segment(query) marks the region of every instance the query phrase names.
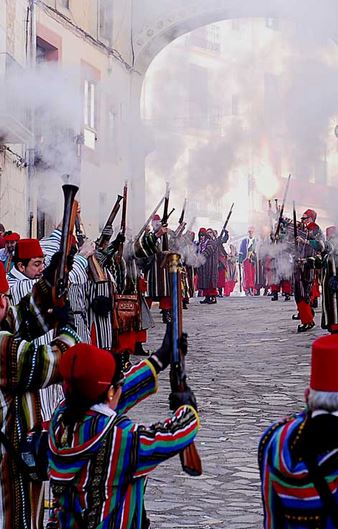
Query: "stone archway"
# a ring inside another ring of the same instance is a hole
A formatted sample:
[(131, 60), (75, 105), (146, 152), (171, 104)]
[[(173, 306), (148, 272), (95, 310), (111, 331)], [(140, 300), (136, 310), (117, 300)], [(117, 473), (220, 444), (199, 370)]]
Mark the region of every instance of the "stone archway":
[(144, 78), (149, 66), (158, 53), (171, 42), (180, 36), (200, 27), (222, 20), (245, 17), (275, 17), (281, 13), (282, 0), (262, 0), (258, 3), (251, 0), (191, 0), (185, 0), (183, 7), (181, 0), (158, 0), (154, 6), (153, 0), (143, 0), (142, 4), (136, 0), (133, 5), (133, 16), (132, 35), (134, 58), (134, 66), (131, 72), (130, 97), (130, 129), (129, 133), (130, 143), (130, 173), (132, 177), (131, 195), (133, 218), (132, 224), (139, 225), (140, 220), (145, 217), (145, 160), (147, 153), (139, 139), (144, 137), (143, 125), (140, 114), (140, 100)]
[(183, 7), (181, 0), (163, 0), (158, 2), (158, 6), (154, 8), (152, 0), (145, 0), (137, 9), (137, 2), (135, 8), (135, 19), (139, 19), (139, 23), (133, 27), (135, 60), (133, 68), (143, 76), (154, 58), (163, 48), (178, 37), (199, 27), (223, 20), (245, 17), (274, 17), (279, 16), (284, 12), (282, 0), (261, 0), (257, 3), (250, 0), (185, 0)]

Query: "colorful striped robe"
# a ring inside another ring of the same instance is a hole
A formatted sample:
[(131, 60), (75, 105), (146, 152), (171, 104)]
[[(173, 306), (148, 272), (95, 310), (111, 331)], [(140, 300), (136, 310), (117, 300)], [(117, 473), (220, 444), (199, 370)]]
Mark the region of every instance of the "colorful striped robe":
[(61, 529), (78, 529), (82, 526), (77, 521), (82, 518), (85, 529), (141, 529), (145, 476), (160, 463), (177, 454), (194, 440), (199, 426), (198, 414), (190, 406), (181, 406), (172, 417), (148, 427), (135, 424), (124, 414), (139, 402), (157, 390), (157, 375), (150, 361), (145, 360), (131, 368), (127, 373), (118, 407), (114, 412), (104, 405), (97, 405), (87, 412), (83, 420), (76, 424), (74, 431), (68, 432), (63, 425), (62, 419), (65, 403), (61, 405), (54, 415), (50, 430), (50, 475), (54, 497), (57, 499), (56, 514)]
[[(26, 296), (16, 307), (11, 307), (6, 320), (1, 323), (0, 342), (0, 419), (1, 429), (16, 449), (28, 431), (35, 427), (41, 427), (41, 410), (38, 390), (59, 381), (57, 366), (62, 352), (80, 340), (72, 328), (65, 327), (51, 345), (38, 345), (27, 340), (47, 332), (49, 328), (47, 321), (47, 309), (52, 306), (50, 289), (42, 279), (34, 286), (32, 296)], [(43, 507), (42, 483), (29, 483), (9, 457), (4, 447), (0, 444), (0, 529), (37, 529), (42, 527)]]
[[(88, 327), (86, 324), (86, 309), (85, 305), (86, 301), (85, 292), (87, 281), (87, 259), (77, 254), (74, 259), (73, 267), (69, 274), (69, 296), (70, 302), (74, 315), (76, 330), (82, 341), (89, 343), (90, 337)], [(10, 288), (10, 293), (12, 297), (12, 304), (17, 305), (23, 297), (30, 293), (37, 280), (29, 278), (23, 274), (14, 266), (8, 274), (7, 277)], [(41, 410), (43, 421), (49, 421), (55, 408), (64, 397), (60, 383), (40, 390)], [(40, 243), (44, 253), (46, 263), (49, 264), (52, 257), (59, 250), (61, 241), (61, 230), (55, 229), (49, 237), (41, 239)], [(51, 331), (46, 334), (36, 339), (35, 341), (37, 345), (45, 345), (50, 343), (53, 338), (53, 332)]]
[(334, 525), (324, 511), (322, 502), (317, 491), (312, 482), (304, 461), (305, 452), (310, 448), (316, 455), (316, 460), (324, 475), (338, 503), (338, 418), (325, 412), (315, 418), (309, 419), (307, 412), (297, 415), (272, 424), (262, 437), (260, 441), (258, 458), (261, 477), (261, 488), (264, 511), (264, 529), (334, 529)]

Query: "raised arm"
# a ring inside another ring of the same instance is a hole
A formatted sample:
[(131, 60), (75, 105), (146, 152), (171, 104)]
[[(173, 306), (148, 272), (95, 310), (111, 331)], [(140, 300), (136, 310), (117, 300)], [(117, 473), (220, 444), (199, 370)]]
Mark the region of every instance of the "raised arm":
[(148, 427), (143, 426), (139, 426), (138, 430), (139, 436), (139, 454), (137, 466), (134, 477), (139, 477), (146, 474), (152, 470), (160, 463), (176, 455), (193, 442), (197, 434), (200, 424), (198, 415), (194, 408), (190, 406), (181, 406), (175, 412), (172, 417)]

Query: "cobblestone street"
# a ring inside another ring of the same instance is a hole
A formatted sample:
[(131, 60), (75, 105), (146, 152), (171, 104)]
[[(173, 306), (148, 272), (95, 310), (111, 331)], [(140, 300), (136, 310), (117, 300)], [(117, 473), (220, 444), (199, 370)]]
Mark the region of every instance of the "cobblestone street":
[[(201, 418), (202, 426), (196, 443), (203, 461), (203, 476), (192, 479), (181, 471), (179, 458), (174, 458), (153, 472), (147, 486), (146, 497), (146, 506), (152, 521), (152, 529), (182, 528), (207, 529), (256, 529), (262, 527), (262, 513), (256, 455), (260, 435), (271, 421), (293, 411), (300, 410), (303, 404), (303, 392), (308, 380), (311, 345), (313, 339), (324, 333), (320, 328), (320, 312), (316, 314), (316, 328), (308, 333), (297, 334), (297, 321), (290, 321), (295, 308), (294, 302), (271, 302), (270, 297), (258, 297), (252, 298), (233, 297), (220, 299), (217, 305), (199, 305), (199, 299), (193, 299), (188, 311), (184, 311), (184, 327), (189, 335), (189, 348), (187, 367), (190, 383), (197, 397)], [(168, 371), (160, 376), (160, 387), (158, 395), (137, 407), (131, 416), (140, 422), (150, 422), (164, 418), (168, 412), (167, 397), (169, 393)], [(151, 349), (160, 345), (164, 331), (157, 306), (153, 310), (156, 326), (150, 333), (149, 345)]]

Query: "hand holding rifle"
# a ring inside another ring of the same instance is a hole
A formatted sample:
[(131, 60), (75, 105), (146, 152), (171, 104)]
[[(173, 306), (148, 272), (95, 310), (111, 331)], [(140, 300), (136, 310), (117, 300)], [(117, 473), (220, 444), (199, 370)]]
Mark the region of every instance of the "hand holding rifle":
[(232, 203), (231, 207), (228, 214), (219, 236), (218, 239), (220, 242), (225, 243), (227, 242), (229, 238), (229, 234), (226, 228), (227, 228), (228, 223), (232, 214), (234, 203)]
[(291, 174), (289, 174), (284, 194), (282, 205), (280, 208), (279, 212), (279, 216), (277, 225), (273, 240), (276, 241), (279, 239), (279, 235), (282, 221), (283, 218), (285, 205), (289, 187), (291, 178)]
[[(175, 253), (170, 253), (168, 256), (168, 264), (169, 270), (172, 308), (171, 329), (171, 338), (172, 348), (170, 378), (171, 388), (171, 393), (169, 398), (170, 404), (172, 409), (177, 409), (178, 406), (187, 404), (192, 406), (196, 409), (197, 406), (195, 397), (188, 385), (185, 368), (185, 356), (187, 349), (186, 338), (182, 331), (182, 303), (181, 278), (179, 265), (180, 255)], [(180, 457), (183, 470), (190, 475), (195, 476), (201, 475), (202, 471), (202, 467), (201, 460), (194, 443), (192, 443), (180, 453)]]

